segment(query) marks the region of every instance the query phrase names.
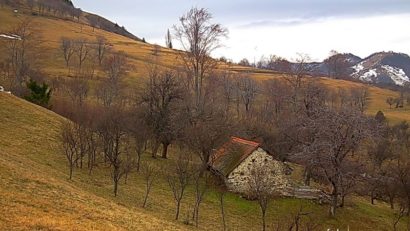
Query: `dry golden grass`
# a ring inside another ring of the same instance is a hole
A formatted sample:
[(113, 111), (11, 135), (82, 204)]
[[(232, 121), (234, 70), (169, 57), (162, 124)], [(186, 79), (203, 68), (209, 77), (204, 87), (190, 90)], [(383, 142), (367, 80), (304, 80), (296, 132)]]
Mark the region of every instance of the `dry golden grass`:
[(110, 199), (99, 196), (84, 190), (73, 182), (68, 181), (65, 172), (65, 160), (59, 149), (57, 139), (62, 118), (49, 111), (5, 93), (0, 93), (0, 202), (0, 230), (162, 230), (183, 230), (187, 228), (179, 224), (146, 214), (142, 209), (123, 206)]
[[(132, 86), (138, 86), (147, 76), (147, 65), (155, 60), (155, 62), (164, 67), (174, 67), (180, 58), (178, 51), (160, 47), (158, 56), (153, 57), (154, 45), (148, 44), (130, 39), (126, 37), (97, 29), (93, 30), (91, 27), (67, 20), (27, 15), (14, 16), (10, 8), (0, 9), (0, 33), (9, 30), (21, 20), (27, 18), (31, 20), (37, 33), (41, 36), (43, 51), (44, 55), (41, 61), (44, 70), (53, 77), (57, 76), (62, 77), (67, 76), (67, 70), (64, 65), (64, 61), (59, 48), (61, 37), (76, 38), (83, 38), (91, 41), (95, 40), (96, 36), (105, 36), (116, 51), (123, 51), (129, 56), (131, 65), (133, 66), (126, 79), (126, 83)], [(393, 91), (369, 86), (370, 98), (370, 104), (367, 113), (373, 115), (380, 109), (393, 124), (405, 120), (410, 122), (410, 106), (402, 109), (390, 109), (386, 102), (387, 97), (397, 97), (398, 93)], [(235, 72), (245, 72), (258, 79), (281, 78), (282, 75), (268, 71), (234, 65), (227, 66), (221, 63), (219, 66), (220, 69), (228, 68)], [(347, 81), (321, 78), (322, 83), (334, 89), (347, 89), (357, 87), (366, 86), (364, 84)]]
[[(74, 171), (74, 181), (68, 181), (66, 161), (60, 151), (57, 136), (62, 118), (51, 112), (9, 95), (0, 93), (0, 230), (172, 230), (197, 229), (192, 226), (183, 225), (182, 220), (192, 208), (193, 200), (192, 187), (188, 190), (187, 197), (183, 202), (180, 221), (173, 221), (174, 205), (170, 191), (165, 180), (159, 179), (154, 186), (148, 208), (144, 210), (140, 208), (144, 188), (141, 176), (137, 174), (131, 174), (128, 185), (120, 184), (119, 197), (113, 198), (109, 170), (101, 166), (90, 177), (85, 170)], [(127, 83), (137, 86), (145, 76), (146, 65), (152, 58), (153, 46), (103, 31), (80, 25), (73, 22), (51, 18), (28, 16), (32, 19), (36, 29), (42, 38), (44, 50), (43, 69), (53, 77), (68, 75), (58, 49), (61, 36), (93, 39), (98, 35), (104, 35), (116, 49), (124, 51), (130, 56), (134, 69), (128, 74)], [(308, 201), (292, 199), (276, 199), (270, 207), (268, 214), (268, 223), (272, 229), (272, 223), (288, 219), (290, 213), (297, 210), (301, 204), (308, 210), (314, 212), (317, 222), (323, 223), (325, 227), (337, 227), (346, 229), (349, 225), (351, 230), (391, 230), (392, 212), (384, 202), (373, 206), (362, 198), (351, 198), (344, 209), (339, 210), (338, 219), (330, 219), (327, 215), (327, 208)], [(256, 203), (245, 200), (236, 195), (228, 194), (226, 198), (227, 223), (230, 230), (259, 230), (259, 209)], [(408, 109), (390, 110), (384, 100), (388, 97), (398, 95), (394, 92), (370, 86), (371, 102), (368, 113), (374, 114), (381, 109), (392, 122), (410, 119)], [(215, 192), (211, 192), (206, 198), (202, 207), (199, 230), (221, 230), (218, 201)], [(0, 9), (0, 32), (6, 31), (16, 24), (19, 19), (13, 16), (9, 8)], [(160, 65), (173, 66), (179, 55), (174, 51), (162, 47), (158, 57)], [(239, 72), (251, 71), (252, 76), (259, 79), (279, 78), (281, 76), (267, 71), (256, 71), (246, 67), (232, 66), (232, 70)], [(362, 84), (326, 79), (320, 81), (331, 88), (347, 88), (363, 86)], [(165, 160), (155, 160), (155, 164), (160, 166), (170, 164)], [(154, 162), (151, 158), (144, 157), (144, 162)]]
[(347, 89), (364, 87), (368, 87), (370, 97), (369, 101), (369, 105), (367, 110), (367, 114), (372, 115), (376, 115), (377, 111), (382, 111), (391, 123), (397, 123), (403, 121), (410, 121), (410, 109), (409, 105), (405, 105), (405, 107), (400, 109), (390, 109), (388, 104), (386, 103), (386, 99), (390, 97), (396, 98), (399, 97), (399, 93), (391, 90), (376, 87), (359, 83), (342, 80), (336, 80), (325, 78), (321, 78), (320, 82), (327, 86), (336, 90), (339, 89)]
[[(59, 148), (58, 136), (60, 123), (64, 119), (49, 111), (3, 92), (0, 96), (0, 203), (0, 230), (186, 230), (196, 230), (195, 226), (182, 224), (185, 217), (192, 212), (194, 190), (189, 187), (183, 202), (180, 221), (174, 221), (174, 203), (166, 181), (160, 177), (156, 181), (150, 197), (147, 209), (140, 208), (144, 191), (144, 182), (141, 175), (134, 173), (130, 175), (128, 184), (121, 183), (118, 197), (113, 197), (109, 168), (100, 165), (90, 177), (85, 170), (75, 169), (73, 181), (68, 181), (68, 170), (64, 156)], [(268, 224), (271, 229), (275, 223), (288, 221), (291, 214), (303, 206), (305, 210), (313, 212), (316, 221), (326, 227), (341, 228), (355, 230), (390, 230), (393, 214), (387, 204), (381, 202), (373, 207), (366, 199), (353, 197), (349, 199), (345, 208), (338, 210), (338, 219), (330, 219), (327, 214), (327, 205), (322, 206), (309, 201), (293, 199), (275, 199), (268, 210)], [(225, 202), (228, 227), (232, 230), (260, 230), (259, 208), (256, 202), (245, 200), (234, 194), (227, 194)], [(207, 195), (201, 207), (200, 230), (221, 230), (221, 224), (217, 194), (211, 190)], [(150, 162), (158, 167), (168, 165), (170, 160), (153, 160), (147, 154), (143, 159), (144, 164)]]

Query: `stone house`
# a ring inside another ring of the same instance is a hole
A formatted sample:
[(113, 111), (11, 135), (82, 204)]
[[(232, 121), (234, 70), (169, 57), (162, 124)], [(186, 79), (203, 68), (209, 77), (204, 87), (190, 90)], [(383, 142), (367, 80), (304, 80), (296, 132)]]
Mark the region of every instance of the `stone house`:
[(271, 190), (283, 194), (290, 185), (289, 173), (287, 166), (282, 162), (276, 159), (261, 147), (261, 143), (247, 140), (236, 137), (231, 137), (229, 141), (224, 144), (211, 155), (209, 163), (210, 170), (223, 177), (228, 190), (239, 194), (248, 195), (250, 191), (249, 179), (253, 170), (258, 167), (268, 168), (268, 171), (264, 171), (268, 180), (276, 187)]

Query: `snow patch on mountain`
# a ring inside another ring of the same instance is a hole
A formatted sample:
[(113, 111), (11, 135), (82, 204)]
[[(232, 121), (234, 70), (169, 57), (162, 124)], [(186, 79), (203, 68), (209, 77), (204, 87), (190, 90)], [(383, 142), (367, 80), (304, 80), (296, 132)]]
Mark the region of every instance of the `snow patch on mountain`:
[(375, 69), (371, 69), (369, 70), (361, 75), (360, 75), (359, 79), (366, 82), (372, 82), (374, 77), (375, 79), (378, 75), (377, 70)]
[(403, 86), (406, 83), (410, 82), (410, 79), (406, 74), (403, 69), (392, 67), (388, 65), (383, 65), (382, 67), (388, 74), (395, 83), (397, 85)]
[(364, 67), (362, 63), (360, 63), (358, 64), (354, 66), (353, 67), (354, 71), (355, 69), (355, 73), (353, 74), (357, 74), (365, 69), (364, 68)]

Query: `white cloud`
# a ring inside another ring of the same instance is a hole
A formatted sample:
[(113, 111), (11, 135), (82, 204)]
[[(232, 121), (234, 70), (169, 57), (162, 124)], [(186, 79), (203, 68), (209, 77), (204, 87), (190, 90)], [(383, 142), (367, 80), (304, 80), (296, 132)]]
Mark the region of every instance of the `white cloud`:
[(341, 52), (350, 52), (363, 57), (377, 51), (393, 51), (410, 53), (410, 40), (405, 40), (409, 37), (409, 33), (406, 27), (410, 22), (410, 14), (401, 14), (399, 15), (393, 15), (377, 16), (362, 18), (328, 18), (316, 21), (309, 21), (292, 25), (269, 24), (252, 27), (243, 27), (236, 25), (230, 25), (230, 39), (226, 42), (227, 47), (218, 51), (217, 56), (224, 55), (237, 61), (244, 57), (252, 60), (257, 59), (263, 55), (273, 54), (283, 56), (287, 58), (294, 57), (296, 53), (302, 53), (309, 54), (315, 60), (321, 60), (328, 56), (330, 50), (335, 50)]
[(217, 51), (214, 56), (226, 56), (237, 61), (244, 57), (252, 60), (257, 59), (262, 55), (276, 54), (289, 58), (294, 57), (296, 53), (306, 53), (316, 60), (321, 60), (327, 56), (330, 50), (334, 49), (340, 52), (350, 52), (363, 57), (377, 51), (390, 50), (406, 53), (410, 53), (410, 33), (407, 26), (410, 22), (410, 13), (402, 13), (410, 10), (410, 0), (245, 0), (176, 0), (171, 3), (167, 0), (155, 0), (144, 2), (129, 0), (116, 1), (110, 0), (105, 0), (98, 4), (93, 1), (85, 0), (74, 0), (75, 4), (84, 9), (98, 13), (126, 27), (131, 32), (140, 37), (145, 37), (147, 41), (153, 43), (164, 44), (164, 36), (167, 29), (178, 22), (178, 17), (192, 6), (204, 7), (209, 9), (214, 15), (214, 21), (221, 23), (230, 30), (229, 38), (225, 43), (226, 47)]

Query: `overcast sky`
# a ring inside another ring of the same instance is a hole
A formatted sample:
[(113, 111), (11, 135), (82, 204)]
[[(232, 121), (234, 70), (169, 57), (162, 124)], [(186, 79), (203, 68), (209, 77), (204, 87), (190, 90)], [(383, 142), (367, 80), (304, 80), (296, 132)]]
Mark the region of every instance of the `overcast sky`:
[(307, 54), (316, 61), (326, 58), (331, 50), (335, 50), (339, 52), (350, 52), (360, 56), (365, 57), (376, 51), (395, 51), (410, 54), (410, 0), (195, 0), (101, 0), (97, 1), (85, 0), (73, 0), (74, 4), (86, 11), (96, 13), (126, 27), (131, 32), (137, 36), (145, 38), (148, 42), (164, 45), (164, 37), (167, 29), (178, 23), (178, 18), (193, 6), (207, 8), (214, 16), (213, 21), (221, 24), (229, 29), (229, 37), (224, 43), (225, 47), (215, 52), (214, 56), (218, 57), (223, 55), (236, 61), (246, 57), (251, 61), (259, 59), (263, 55), (267, 56), (273, 54), (285, 57), (290, 59), (295, 58), (297, 53)]

